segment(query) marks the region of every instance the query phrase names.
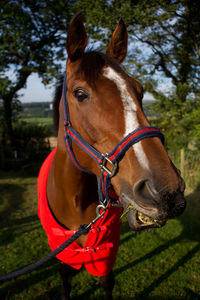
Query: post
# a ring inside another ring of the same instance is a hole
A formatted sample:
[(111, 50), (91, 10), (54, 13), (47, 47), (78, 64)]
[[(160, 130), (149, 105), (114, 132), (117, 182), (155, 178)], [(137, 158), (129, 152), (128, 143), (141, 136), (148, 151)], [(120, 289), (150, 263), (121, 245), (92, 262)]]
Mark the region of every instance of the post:
[(185, 156), (184, 149), (181, 149), (180, 154), (180, 167), (181, 175), (184, 179), (184, 175), (185, 161)]

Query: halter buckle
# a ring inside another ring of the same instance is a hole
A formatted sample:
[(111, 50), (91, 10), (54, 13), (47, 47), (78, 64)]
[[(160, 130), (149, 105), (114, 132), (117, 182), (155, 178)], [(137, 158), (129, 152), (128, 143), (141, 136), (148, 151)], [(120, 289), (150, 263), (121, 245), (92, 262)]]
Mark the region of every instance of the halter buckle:
[[(118, 167), (117, 160), (114, 164), (110, 159), (109, 160), (108, 153), (104, 154), (106, 155), (102, 154), (103, 156), (103, 161), (101, 165), (100, 164), (101, 168), (102, 169), (108, 173), (110, 178), (114, 176), (116, 173)], [(108, 169), (107, 165), (108, 163), (112, 166), (112, 170)]]

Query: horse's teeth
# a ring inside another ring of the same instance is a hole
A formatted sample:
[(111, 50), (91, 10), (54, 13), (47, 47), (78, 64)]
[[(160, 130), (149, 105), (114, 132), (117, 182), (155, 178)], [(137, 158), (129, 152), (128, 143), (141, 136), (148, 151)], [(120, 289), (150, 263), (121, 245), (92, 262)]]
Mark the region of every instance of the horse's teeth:
[(151, 223), (155, 221), (151, 218), (139, 212), (137, 214), (139, 220), (143, 223)]

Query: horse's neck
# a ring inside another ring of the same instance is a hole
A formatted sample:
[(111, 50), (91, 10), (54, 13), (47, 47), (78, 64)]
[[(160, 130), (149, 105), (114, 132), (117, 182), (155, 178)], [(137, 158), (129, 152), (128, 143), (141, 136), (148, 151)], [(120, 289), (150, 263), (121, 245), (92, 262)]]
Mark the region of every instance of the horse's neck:
[(47, 185), (47, 197), (51, 208), (56, 218), (64, 225), (68, 228), (74, 230), (78, 229), (80, 224), (87, 224), (95, 217), (95, 213), (97, 202), (97, 188), (96, 177), (82, 172), (77, 169), (73, 164), (67, 153), (62, 151), (58, 149), (56, 153), (50, 169)]

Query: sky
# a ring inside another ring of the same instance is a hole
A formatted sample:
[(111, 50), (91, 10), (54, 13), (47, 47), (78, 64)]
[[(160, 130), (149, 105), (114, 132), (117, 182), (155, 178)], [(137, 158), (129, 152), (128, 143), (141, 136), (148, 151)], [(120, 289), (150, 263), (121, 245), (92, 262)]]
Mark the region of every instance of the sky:
[[(41, 80), (38, 76), (37, 73), (34, 73), (29, 76), (27, 81), (26, 88), (20, 90), (19, 92), (20, 98), (19, 96), (20, 101), (24, 103), (33, 102), (46, 102), (44, 101), (52, 102), (55, 88), (53, 84), (49, 85), (45, 87), (41, 82)], [(98, 50), (100, 46), (99, 42), (98, 42), (91, 44), (91, 40), (88, 46), (88, 49), (90, 49), (92, 44), (93, 48)], [(153, 99), (152, 95), (148, 93), (145, 93), (143, 99), (152, 101)], [(129, 43), (128, 48), (128, 52), (132, 51), (131, 50), (131, 43)], [(61, 64), (62, 62), (64, 67), (64, 62), (61, 61)], [(148, 51), (148, 48), (145, 50)]]
[(23, 103), (32, 102), (37, 102), (35, 101), (42, 102), (47, 101), (51, 102), (53, 100), (54, 88), (52, 85), (50, 85), (46, 87), (41, 83), (41, 80), (36, 73), (35, 73), (30, 76), (29, 77), (27, 81), (26, 88), (19, 91), (20, 96), (21, 95), (19, 98)]
[[(18, 98), (24, 103), (33, 102), (46, 102), (44, 101), (52, 102), (54, 93), (54, 86), (52, 85), (50, 85), (46, 87), (41, 83), (41, 79), (39, 78), (37, 74), (30, 75), (27, 81), (27, 85), (25, 89), (21, 89), (18, 94), (22, 95)], [(144, 100), (152, 100), (152, 96), (148, 93), (145, 93), (144, 98)]]

